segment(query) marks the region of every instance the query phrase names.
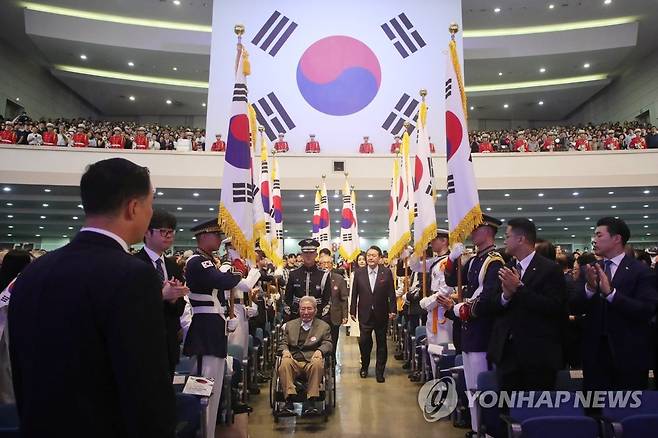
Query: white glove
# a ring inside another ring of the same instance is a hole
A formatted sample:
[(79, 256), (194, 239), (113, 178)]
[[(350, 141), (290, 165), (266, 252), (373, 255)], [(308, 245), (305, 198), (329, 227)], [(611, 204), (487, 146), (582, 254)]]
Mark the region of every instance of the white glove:
[(276, 277), (282, 277), (284, 273), (283, 269), (282, 268), (278, 268), (274, 271), (273, 275)]
[(410, 257), (413, 252), (413, 248), (411, 246), (407, 246), (401, 253), (400, 259), (406, 259)]
[(458, 318), (460, 314), (460, 308), (464, 305), (463, 301), (462, 303), (458, 303), (454, 305), (453, 310), (453, 312)]
[(230, 332), (234, 332), (236, 329), (238, 325), (238, 318), (236, 317), (232, 318), (229, 318), (227, 322), (228, 330)]
[(465, 249), (463, 244), (461, 243), (456, 243), (452, 248), (449, 255), (450, 260), (454, 262), (455, 261), (463, 254)]

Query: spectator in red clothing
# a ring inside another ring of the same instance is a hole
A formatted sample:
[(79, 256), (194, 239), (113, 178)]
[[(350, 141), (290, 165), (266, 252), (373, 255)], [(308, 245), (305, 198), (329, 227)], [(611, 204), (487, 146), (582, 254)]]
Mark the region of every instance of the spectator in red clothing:
[(607, 131), (607, 135), (605, 139), (604, 138), (603, 146), (605, 150), (618, 150), (620, 149), (620, 145), (619, 141), (615, 136), (615, 131), (611, 129)]
[(374, 149), (373, 145), (369, 141), (369, 136), (364, 136), (363, 139), (363, 143), (360, 145), (359, 149), (359, 153), (364, 154), (370, 154), (374, 153)]
[(579, 130), (578, 131), (578, 137), (576, 140), (575, 145), (575, 149), (578, 151), (591, 151), (591, 147), (587, 137), (587, 134), (585, 130), (581, 129)]
[(57, 146), (58, 137), (57, 133), (54, 128), (56, 128), (54, 124), (50, 122), (46, 124), (46, 131), (42, 135), (43, 146)]
[(479, 150), (477, 150), (481, 153), (490, 153), (494, 152), (494, 148), (490, 142), (490, 138), (489, 134), (483, 134), (482, 136), (482, 140), (479, 144)]
[(285, 141), (284, 134), (285, 133), (279, 133), (278, 136), (278, 140), (279, 141), (275, 142), (274, 149), (277, 153), (284, 153), (289, 151), (289, 146), (287, 141)]
[(320, 153), (320, 145), (318, 141), (316, 139), (315, 134), (310, 134), (309, 139), (306, 145), (305, 152), (308, 153)]
[(13, 128), (13, 124), (11, 121), (7, 120), (5, 123), (4, 131), (0, 132), (0, 143), (7, 144), (16, 144), (17, 139), (16, 134)]
[(144, 127), (139, 127), (133, 141), (133, 148), (143, 150), (149, 149), (149, 141), (146, 135), (146, 131)]
[(223, 135), (219, 134), (216, 134), (216, 141), (212, 144), (211, 149), (211, 151), (218, 152), (225, 152), (226, 148), (226, 146), (225, 142), (221, 139)]
[(642, 134), (642, 130), (640, 128), (636, 128), (634, 132), (634, 136), (631, 140), (630, 144), (629, 145), (629, 149), (647, 149), (647, 146), (646, 141)]
[(73, 135), (72, 140), (74, 147), (87, 147), (89, 143), (88, 135), (84, 132), (85, 130), (85, 124), (78, 124), (77, 128), (77, 132)]
[(395, 136), (394, 139), (394, 143), (391, 144), (391, 147), (390, 152), (394, 154), (400, 153), (401, 147), (401, 139), (399, 136)]
[(525, 131), (519, 131), (517, 135), (517, 139), (514, 143), (514, 149), (512, 149), (516, 152), (528, 152), (530, 151), (528, 143), (525, 139), (524, 132)]

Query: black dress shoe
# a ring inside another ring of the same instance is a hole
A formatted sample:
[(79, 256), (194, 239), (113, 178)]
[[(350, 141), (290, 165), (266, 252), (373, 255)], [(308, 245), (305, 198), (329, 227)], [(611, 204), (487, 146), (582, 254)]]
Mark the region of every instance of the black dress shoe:
[(465, 433), (465, 438), (473, 438), (477, 436), (477, 432), (471, 430)]
[(380, 375), (376, 376), (376, 379), (377, 383), (384, 383), (385, 381), (385, 379), (383, 375)]
[(402, 368), (406, 370), (411, 368), (411, 364), (409, 362), (405, 362), (402, 367)]
[(246, 404), (242, 403), (238, 403), (231, 406), (231, 407), (234, 413), (237, 414), (249, 413), (253, 412), (253, 408)]
[(284, 407), (280, 414), (282, 416), (294, 416), (296, 415), (294, 405), (292, 402), (288, 401), (289, 402), (286, 402)]
[(302, 416), (308, 417), (309, 416), (316, 416), (320, 414), (320, 410), (313, 406), (308, 406), (310, 407), (305, 408), (302, 413)]
[(361, 379), (362, 378), (366, 378), (368, 375), (368, 370), (366, 369), (361, 369), (359, 374), (360, 374)]

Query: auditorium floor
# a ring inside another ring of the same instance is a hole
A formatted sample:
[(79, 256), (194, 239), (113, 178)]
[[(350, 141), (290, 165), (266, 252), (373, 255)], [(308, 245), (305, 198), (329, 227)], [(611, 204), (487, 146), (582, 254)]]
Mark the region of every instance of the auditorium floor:
[(417, 397), (420, 385), (409, 382), (405, 370), (401, 369), (402, 362), (393, 359), (393, 348), (389, 340), (389, 355), (386, 374), (386, 383), (377, 384), (374, 377), (374, 347), (371, 361), (370, 376), (366, 379), (362, 379), (358, 376), (359, 364), (359, 354), (357, 338), (344, 336), (342, 332), (339, 344), (339, 361), (342, 365), (337, 376), (337, 408), (326, 424), (322, 419), (281, 418), (278, 424), (274, 423), (268, 401), (268, 385), (261, 385), (261, 395), (252, 396), (251, 401), (254, 411), (249, 418), (249, 436), (254, 438), (275, 436), (351, 437), (376, 438), (419, 436), (455, 438), (464, 436), (466, 430), (454, 428), (450, 421), (444, 420), (433, 423), (425, 422), (417, 401)]

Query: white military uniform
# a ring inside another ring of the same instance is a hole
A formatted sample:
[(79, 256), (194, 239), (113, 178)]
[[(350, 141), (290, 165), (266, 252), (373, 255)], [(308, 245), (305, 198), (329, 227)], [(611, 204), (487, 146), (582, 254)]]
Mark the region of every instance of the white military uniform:
[[(242, 279), (235, 288), (226, 291), (226, 299), (228, 300), (232, 294), (235, 301), (234, 306), (234, 313), (237, 320), (237, 326), (235, 330), (228, 335), (228, 345), (238, 345), (242, 347), (243, 351), (242, 361), (248, 358), (249, 322), (249, 318), (258, 315), (258, 310), (257, 306), (254, 302), (250, 306), (245, 305), (245, 299), (257, 283), (260, 278), (260, 270), (253, 268), (249, 271), (247, 278)], [(220, 267), (220, 271), (227, 272), (231, 270), (231, 264), (224, 264)]]
[[(445, 281), (445, 267), (448, 256), (447, 254), (439, 257), (433, 257), (425, 260), (425, 271), (430, 273), (431, 277), (430, 287), (432, 294), (421, 299), (419, 304), (427, 312), (426, 331), (427, 335), (428, 351), (430, 354), (437, 355), (442, 353), (442, 347), (439, 346), (440, 343), (451, 343), (453, 338), (453, 330), (452, 321), (446, 318), (444, 314), (445, 309), (438, 304), (437, 297), (440, 295), (449, 296), (454, 292), (454, 288), (447, 285)], [(415, 257), (410, 259), (409, 266), (415, 272), (423, 272), (423, 262)], [(436, 373), (434, 361), (430, 361), (434, 377), (436, 377)], [(433, 328), (436, 324), (436, 330)]]

